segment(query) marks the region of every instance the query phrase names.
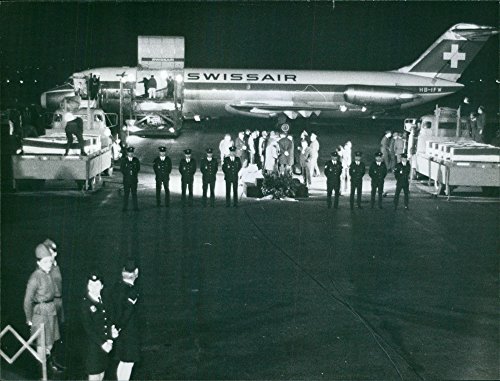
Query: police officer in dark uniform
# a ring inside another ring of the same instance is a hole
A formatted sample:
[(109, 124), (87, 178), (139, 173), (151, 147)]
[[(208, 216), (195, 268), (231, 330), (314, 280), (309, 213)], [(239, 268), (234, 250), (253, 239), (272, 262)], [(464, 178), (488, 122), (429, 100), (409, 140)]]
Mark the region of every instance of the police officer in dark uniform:
[(213, 157), (213, 149), (211, 148), (206, 149), (207, 156), (201, 160), (200, 167), (202, 174), (202, 183), (203, 191), (202, 202), (203, 206), (206, 206), (207, 198), (207, 189), (210, 185), (210, 206), (214, 208), (215, 202), (215, 188), (216, 176), (218, 169), (218, 164), (217, 159)]
[(108, 355), (113, 346), (113, 339), (118, 336), (118, 332), (112, 323), (107, 306), (103, 301), (101, 297), (101, 292), (103, 288), (101, 277), (97, 271), (89, 272), (87, 284), (87, 292), (82, 301), (81, 306), (80, 314), (84, 331), (86, 336), (86, 348), (85, 367), (90, 380), (102, 380), (107, 367)]
[(233, 190), (233, 206), (236, 207), (238, 206), (238, 174), (242, 167), (241, 159), (235, 155), (236, 148), (233, 145), (230, 149), (230, 155), (224, 159), (222, 169), (225, 175), (226, 189), (226, 207), (230, 207), (231, 193), (231, 187)]
[(157, 207), (161, 207), (161, 189), (163, 184), (165, 191), (165, 206), (169, 208), (170, 202), (169, 177), (172, 167), (171, 159), (166, 155), (166, 147), (162, 146), (159, 149), (159, 156), (155, 158), (153, 164), (153, 168), (155, 173), (156, 187), (156, 197)]
[(409, 208), (409, 181), (411, 170), (411, 166), (407, 158), (407, 154), (403, 153), (401, 156), (401, 162), (397, 164), (394, 170), (396, 181), (396, 189), (394, 199), (394, 208), (397, 209), (401, 190), (405, 191), (404, 192), (404, 201), (405, 209), (408, 210)]
[(119, 362), (117, 369), (117, 380), (124, 381), (130, 379), (131, 374), (134, 364), (140, 360), (141, 335), (140, 328), (140, 321), (138, 313), (138, 309), (140, 305), (140, 295), (137, 284), (137, 280), (139, 276), (139, 270), (134, 260), (128, 260), (122, 269), (121, 278), (111, 289), (112, 303), (110, 304), (113, 320), (119, 333), (119, 335), (114, 343), (114, 348), (115, 356)]
[(134, 207), (134, 210), (138, 211), (137, 194), (138, 178), (138, 174), (140, 170), (140, 163), (138, 158), (134, 157), (134, 147), (127, 147), (127, 156), (123, 158), (121, 164), (120, 168), (123, 175), (124, 195), (123, 211), (126, 211), (128, 207), (128, 202), (129, 194), (132, 193), (132, 199)]
[(186, 188), (187, 186), (189, 191), (188, 202), (189, 206), (193, 206), (193, 187), (194, 175), (196, 171), (196, 162), (191, 156), (192, 150), (187, 148), (184, 152), (185, 156), (180, 162), (179, 167), (179, 171), (181, 174), (182, 200), (182, 206), (185, 206), (186, 202)]
[(356, 151), (354, 156), (354, 160), (351, 164), (349, 168), (349, 172), (351, 181), (350, 200), (350, 208), (353, 209), (354, 207), (354, 199), (355, 193), (357, 190), (357, 207), (362, 210), (361, 202), (363, 177), (366, 172), (366, 168), (365, 164), (361, 160), (362, 154), (360, 151)]
[(327, 204), (328, 208), (331, 208), (332, 204), (331, 198), (332, 190), (335, 192), (334, 199), (334, 208), (338, 210), (338, 204), (340, 193), (340, 185), (341, 181), (340, 179), (342, 172), (342, 166), (339, 160), (338, 152), (335, 151), (331, 153), (331, 161), (326, 162), (324, 172), (327, 179)]
[(375, 156), (375, 161), (373, 161), (370, 167), (369, 171), (369, 175), (371, 179), (371, 208), (374, 208), (375, 202), (375, 196), (378, 190), (378, 205), (381, 210), (383, 208), (382, 203), (384, 184), (385, 178), (387, 174), (387, 168), (383, 160), (384, 156), (383, 156), (382, 152), (377, 152)]

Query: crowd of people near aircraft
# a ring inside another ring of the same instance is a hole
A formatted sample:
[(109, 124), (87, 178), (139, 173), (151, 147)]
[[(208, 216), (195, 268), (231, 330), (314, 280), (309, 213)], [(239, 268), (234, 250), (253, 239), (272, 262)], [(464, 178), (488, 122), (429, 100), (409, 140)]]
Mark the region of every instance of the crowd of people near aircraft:
[[(226, 207), (231, 206), (231, 200), (234, 207), (238, 207), (238, 185), (242, 180), (242, 169), (253, 167), (263, 175), (294, 176), (299, 177), (305, 186), (311, 186), (313, 177), (321, 176), (318, 161), (320, 144), (316, 134), (303, 131), (300, 136), (300, 143), (296, 148), (292, 136), (286, 133), (286, 129), (279, 131), (240, 131), (234, 139), (229, 134), (225, 134), (219, 145), (220, 164), (215, 150), (211, 147), (206, 148), (206, 156), (197, 161), (192, 155), (192, 149), (185, 149), (178, 165), (178, 170), (181, 176), (181, 198), (182, 206), (193, 207), (193, 193), (194, 175), (199, 168), (202, 174), (202, 205), (207, 207), (208, 193), (210, 189), (210, 206), (215, 207), (215, 185), (219, 166), (221, 166), (226, 184)], [(388, 172), (394, 172), (397, 184), (395, 203), (396, 209), (401, 189), (405, 194), (405, 208), (408, 209), (409, 180), (411, 166), (408, 160), (407, 149), (407, 141), (397, 135), (393, 139), (388, 131), (382, 139), (380, 152), (374, 156), (368, 172), (372, 182), (371, 207), (375, 207), (375, 195), (379, 193), (378, 207), (382, 208), (382, 197), (384, 193), (384, 181)], [(338, 198), (341, 193), (350, 194), (350, 206), (354, 209), (354, 194), (358, 192), (357, 205), (361, 209), (362, 180), (366, 172), (366, 166), (362, 160), (363, 155), (359, 150), (353, 154), (351, 140), (331, 151), (331, 160), (325, 163), (323, 172), (327, 179), (327, 206), (332, 208), (331, 193), (335, 192), (334, 208), (338, 208)], [(124, 188), (123, 211), (128, 211), (128, 200), (131, 194), (134, 210), (138, 210), (137, 186), (141, 164), (138, 158), (134, 156), (135, 147), (128, 146), (120, 163)], [(165, 192), (164, 206), (170, 207), (170, 177), (173, 167), (165, 146), (160, 146), (158, 154), (153, 163), (156, 183), (156, 203), (159, 208), (162, 203), (162, 188)], [(396, 149), (400, 144), (404, 148), (402, 153)], [(386, 144), (389, 148), (385, 154), (382, 149)]]

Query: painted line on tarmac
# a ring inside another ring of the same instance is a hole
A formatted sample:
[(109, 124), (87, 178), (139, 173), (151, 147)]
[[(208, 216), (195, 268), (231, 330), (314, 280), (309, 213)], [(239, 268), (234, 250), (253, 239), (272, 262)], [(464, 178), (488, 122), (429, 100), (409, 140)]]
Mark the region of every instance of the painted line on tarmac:
[(424, 379), (404, 356), (384, 339), (382, 335), (376, 331), (373, 327), (351, 304), (345, 300), (345, 296), (338, 290), (334, 281), (330, 278), (337, 294), (329, 288), (298, 262), (281, 247), (271, 240), (250, 215), (247, 209), (245, 212), (246, 216), (260, 234), (264, 237), (266, 241), (283, 255), (315, 283), (335, 300), (342, 305), (362, 323), (377, 345), (384, 353), (401, 380), (403, 381), (404, 379), (397, 365), (384, 346), (384, 345), (391, 349), (420, 380)]
[(112, 192), (110, 193), (100, 202), (99, 206), (102, 206), (108, 203), (113, 196), (113, 194), (116, 192)]
[(84, 192), (80, 190), (67, 190), (61, 189), (63, 190), (54, 190), (32, 191), (19, 191), (9, 194), (16, 197), (39, 197), (41, 198), (57, 196), (60, 197), (88, 197), (92, 196), (92, 192)]
[[(415, 224), (419, 226), (422, 230), (426, 231), (429, 235), (429, 236), (433, 236), (435, 237), (450, 249), (456, 252), (458, 251), (456, 246), (452, 244), (445, 239), (441, 235), (437, 234), (436, 235), (436, 231), (432, 230), (422, 223), (418, 221), (410, 215), (408, 213), (407, 218)], [(429, 217), (424, 217), (426, 221), (433, 222), (435, 221)]]
[(494, 199), (490, 197), (480, 196), (439, 196), (436, 198), (442, 199), (446, 199), (446, 201), (462, 203), (478, 203), (485, 204), (483, 203), (492, 204), (500, 204), (500, 198), (498, 198)]

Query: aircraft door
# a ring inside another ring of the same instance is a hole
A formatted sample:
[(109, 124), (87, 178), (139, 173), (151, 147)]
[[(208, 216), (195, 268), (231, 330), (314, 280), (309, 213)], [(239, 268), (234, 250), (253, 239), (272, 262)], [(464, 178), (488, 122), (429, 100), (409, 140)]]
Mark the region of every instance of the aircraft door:
[(158, 36), (138, 36), (138, 59), (137, 86), (136, 88), (137, 94), (145, 98), (170, 102), (177, 108), (180, 104), (182, 108), (183, 96), (183, 78), (185, 47), (183, 37)]
[(73, 85), (75, 90), (75, 94), (80, 96), (83, 99), (88, 99), (88, 79), (86, 76), (80, 75), (82, 76), (74, 76), (73, 79)]

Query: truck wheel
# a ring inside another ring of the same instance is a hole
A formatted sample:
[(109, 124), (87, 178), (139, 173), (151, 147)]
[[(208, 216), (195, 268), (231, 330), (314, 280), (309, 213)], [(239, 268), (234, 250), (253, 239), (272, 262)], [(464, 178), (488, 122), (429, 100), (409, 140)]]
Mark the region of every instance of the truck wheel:
[(415, 169), (411, 169), (410, 175), (411, 173), (410, 178), (411, 180), (415, 180), (419, 179), (417, 177), (417, 173)]
[(418, 181), (421, 180), (427, 179), (427, 177), (421, 174), (415, 170), (413, 179)]
[(97, 177), (92, 177), (91, 179), (90, 177), (88, 184), (88, 188), (86, 190), (90, 191), (95, 189), (97, 182)]
[(483, 196), (490, 197), (499, 197), (500, 195), (500, 188), (498, 187), (491, 187), (483, 186), (482, 188), (482, 192)]
[[(446, 195), (446, 185), (444, 184), (440, 184), (439, 193), (439, 195)], [(451, 187), (450, 189), (450, 194), (451, 192)]]
[(103, 171), (101, 175), (103, 176), (107, 176), (108, 177), (112, 176), (113, 172), (113, 167), (111, 167)]

